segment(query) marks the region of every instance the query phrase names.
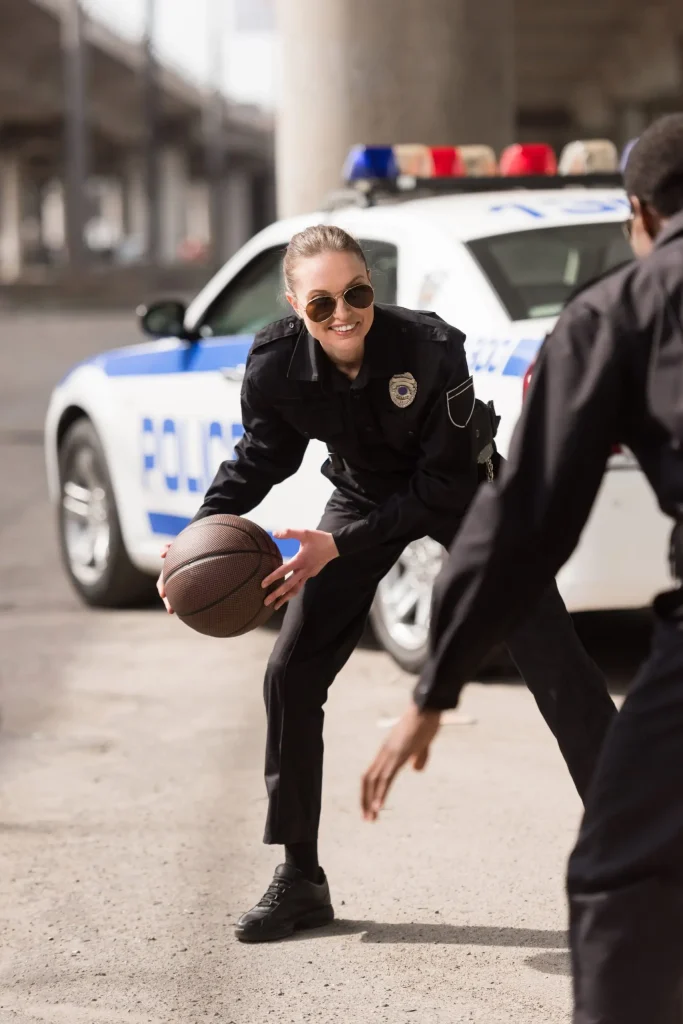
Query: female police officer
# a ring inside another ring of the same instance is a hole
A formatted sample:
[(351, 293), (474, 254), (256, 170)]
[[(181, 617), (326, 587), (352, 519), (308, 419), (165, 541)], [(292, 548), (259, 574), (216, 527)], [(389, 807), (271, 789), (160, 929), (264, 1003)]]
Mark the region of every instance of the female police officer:
[[(284, 259), (286, 294), (295, 314), (258, 332), (247, 360), (242, 395), (244, 433), (232, 461), (222, 464), (196, 516), (245, 513), (260, 503), (271, 487), (297, 471), (310, 437), (325, 440), (331, 455), (321, 469), (336, 487), (316, 531), (289, 530), (280, 535), (301, 541), (298, 555), (264, 582), (283, 581), (265, 601), (289, 606), (266, 671), (265, 698), (268, 719), (266, 777), (269, 802), (264, 842), (285, 845), (285, 856), (262, 900), (237, 923), (237, 937), (246, 942), (282, 938), (297, 928), (322, 925), (334, 917), (327, 880), (318, 862), (317, 842), (322, 782), (324, 705), (329, 687), (359, 641), (377, 586), (408, 543), (427, 534), (448, 547), (478, 487), (474, 384), (467, 368), (462, 334), (435, 315), (375, 304), (366, 262), (358, 243), (339, 228), (318, 225), (293, 237)], [(579, 643), (558, 592), (553, 585), (529, 620), (507, 641), (510, 650), (558, 742), (579, 792), (584, 794), (614, 709), (600, 674)]]

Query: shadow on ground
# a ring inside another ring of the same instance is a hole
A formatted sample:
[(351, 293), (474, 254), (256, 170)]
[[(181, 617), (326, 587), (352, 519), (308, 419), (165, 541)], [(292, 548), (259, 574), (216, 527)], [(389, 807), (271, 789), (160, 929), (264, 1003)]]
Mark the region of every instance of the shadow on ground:
[[(563, 930), (539, 930), (522, 928), (487, 926), (459, 926), (442, 923), (386, 923), (373, 921), (337, 919), (333, 924), (316, 932), (316, 937), (362, 934), (362, 942), (371, 943), (400, 944), (446, 944), (491, 947), (511, 947), (562, 950), (567, 949), (567, 933)], [(308, 934), (302, 931), (295, 938), (305, 938)]]
[(542, 973), (549, 974), (564, 975), (569, 976), (571, 973), (571, 960), (569, 952), (556, 952), (552, 953), (541, 953), (528, 958), (524, 961), (526, 965)]

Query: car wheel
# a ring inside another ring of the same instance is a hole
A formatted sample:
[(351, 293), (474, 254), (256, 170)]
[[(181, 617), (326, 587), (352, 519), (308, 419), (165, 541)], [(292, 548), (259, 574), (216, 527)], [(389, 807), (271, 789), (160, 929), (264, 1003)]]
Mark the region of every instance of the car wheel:
[(60, 491), (58, 526), (61, 551), (66, 570), (77, 592), (88, 605), (99, 607), (125, 607), (138, 606), (151, 600), (156, 593), (154, 579), (136, 568), (130, 561), (123, 542), (113, 491), (104, 453), (98, 436), (91, 422), (84, 418), (71, 425), (65, 434), (59, 449)]
[[(370, 614), (370, 622), (377, 641), (405, 671), (418, 675), (425, 663), (428, 653), (428, 635), (432, 595), (434, 584), (446, 558), (446, 550), (433, 539), (425, 538), (408, 545), (397, 562), (380, 583)], [(483, 676), (517, 674), (506, 647), (498, 645), (487, 655), (478, 669)]]
[(442, 546), (430, 538), (423, 538), (408, 545), (390, 571), (380, 583), (370, 615), (371, 624), (378, 642), (405, 671), (418, 674), (427, 659), (427, 644), (433, 585), (443, 564), (446, 553)]

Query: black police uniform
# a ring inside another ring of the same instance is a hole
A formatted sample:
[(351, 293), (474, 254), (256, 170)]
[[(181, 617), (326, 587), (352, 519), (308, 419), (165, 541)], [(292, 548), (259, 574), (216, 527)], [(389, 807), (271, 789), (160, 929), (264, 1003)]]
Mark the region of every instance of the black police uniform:
[[(377, 304), (373, 324), (367, 336), (362, 367), (354, 382), (337, 370), (297, 318), (284, 319), (258, 332), (248, 358), (242, 390), (243, 437), (237, 446), (235, 460), (222, 465), (196, 517), (219, 513), (244, 514), (257, 505), (273, 486), (299, 469), (309, 438), (323, 439), (332, 453), (321, 469), (335, 487), (318, 527), (333, 534), (339, 554), (291, 600), (265, 675), (265, 698), (268, 720), (266, 774), (269, 806), (264, 842), (291, 844), (316, 840), (319, 822), (323, 763), (323, 710), (328, 688), (360, 639), (377, 586), (409, 542), (427, 535), (448, 547), (475, 493), (479, 481), (474, 389), (465, 358), (463, 334), (434, 315)], [(510, 651), (556, 737), (579, 791), (584, 793), (614, 709), (599, 671), (581, 646), (554, 583), (535, 611), (508, 641)]]
[[(622, 443), (635, 454), (665, 513), (680, 523), (683, 519), (683, 216), (682, 212), (668, 222), (650, 256), (595, 284), (568, 306), (541, 352), (505, 472), (497, 483), (479, 493), (436, 586), (430, 659), (414, 694), (420, 707), (451, 708), (482, 654), (530, 608), (575, 547), (592, 506), (613, 444)], [(660, 595), (654, 602), (656, 624), (651, 655), (639, 672), (610, 731), (589, 792), (580, 836), (569, 863), (568, 878), (577, 1024), (680, 1024), (683, 1019), (683, 588)], [(683, 525), (675, 526), (672, 541), (674, 577), (683, 578)], [(636, 524), (631, 544), (639, 544)]]

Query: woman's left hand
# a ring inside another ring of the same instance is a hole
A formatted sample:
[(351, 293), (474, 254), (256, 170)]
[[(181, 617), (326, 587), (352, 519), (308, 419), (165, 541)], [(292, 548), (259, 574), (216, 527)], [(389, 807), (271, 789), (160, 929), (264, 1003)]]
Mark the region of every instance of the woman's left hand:
[(262, 587), (267, 588), (280, 579), (287, 577), (281, 586), (267, 596), (264, 603), (268, 606), (274, 604), (276, 610), (280, 608), (301, 590), (306, 580), (317, 575), (327, 563), (340, 555), (332, 534), (318, 530), (288, 530), (274, 532), (274, 536), (279, 539), (290, 539), (299, 540), (301, 548), (295, 557), (280, 567), (263, 580)]

